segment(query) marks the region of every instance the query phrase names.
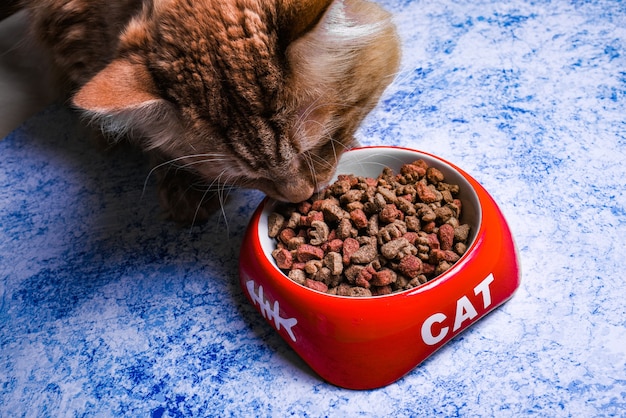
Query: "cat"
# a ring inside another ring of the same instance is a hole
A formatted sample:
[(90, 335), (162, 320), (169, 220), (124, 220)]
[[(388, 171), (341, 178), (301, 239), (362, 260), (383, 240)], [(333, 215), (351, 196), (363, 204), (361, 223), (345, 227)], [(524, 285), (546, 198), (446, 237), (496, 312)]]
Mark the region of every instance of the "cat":
[(280, 201), (301, 202), (330, 181), (341, 153), (355, 144), (354, 133), (365, 116), (372, 110), (396, 73), (400, 58), (400, 43), (390, 14), (370, 1), (355, 0), (26, 0), (21, 3), (27, 12), (34, 36), (47, 49), (61, 79), (70, 104), (114, 141), (127, 139), (150, 155), (157, 179), (160, 201), (168, 216), (179, 223), (192, 223), (207, 219), (222, 202), (224, 191), (230, 187), (255, 188)]

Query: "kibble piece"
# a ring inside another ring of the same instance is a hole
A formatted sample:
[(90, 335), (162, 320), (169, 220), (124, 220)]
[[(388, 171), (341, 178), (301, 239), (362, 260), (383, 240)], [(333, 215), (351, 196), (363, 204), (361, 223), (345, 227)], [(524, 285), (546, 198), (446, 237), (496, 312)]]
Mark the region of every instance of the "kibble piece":
[(296, 236), (296, 233), (294, 229), (290, 228), (283, 228), (278, 234), (278, 239), (282, 242), (286, 244), (288, 241)]
[(375, 247), (376, 249), (377, 244), (377, 240), (375, 236), (370, 236), (360, 235), (355, 238), (359, 242), (360, 246), (371, 245)]
[(350, 257), (350, 262), (357, 264), (366, 264), (374, 261), (378, 253), (377, 248), (373, 245), (368, 244), (361, 247), (353, 253)]
[(359, 209), (356, 209), (350, 212), (350, 218), (352, 222), (356, 228), (360, 229), (364, 228), (368, 226), (368, 220), (366, 215), (363, 210)]
[(463, 242), (467, 240), (469, 234), (470, 228), (469, 224), (464, 224), (459, 226), (454, 229), (454, 236), (456, 241), (459, 242)]
[(316, 220), (311, 223), (312, 230), (309, 232), (310, 238), (311, 236), (310, 243), (312, 245), (318, 246), (327, 241), (329, 236), (330, 231), (328, 225), (322, 220)]
[(405, 237), (401, 237), (390, 241), (387, 243), (381, 246), (380, 250), (382, 255), (389, 260), (398, 259), (398, 260), (409, 254), (417, 254), (417, 248), (411, 244)]
[[(451, 192), (448, 190), (441, 190), (442, 197), (445, 202), (447, 203), (451, 203), (455, 200), (454, 199)], [(456, 216), (458, 216), (458, 213), (456, 213)]]
[(345, 285), (339, 285), (337, 289), (337, 295), (343, 296), (356, 297), (368, 297), (372, 296), (371, 290), (361, 287), (357, 287)]
[(295, 250), (301, 246), (302, 245), (306, 243), (306, 239), (304, 237), (300, 237), (296, 236), (297, 237), (290, 238), (287, 242), (287, 248), (290, 250)]
[(393, 285), (393, 289), (396, 290), (402, 290), (407, 289), (410, 281), (408, 277), (407, 277), (402, 274), (398, 274), (397, 277), (396, 281)]
[(444, 180), (444, 176), (442, 172), (436, 168), (434, 167), (430, 167), (426, 170), (426, 174), (427, 178), (431, 183), (436, 184), (443, 181)]
[(430, 222), (434, 221), (438, 218), (437, 217), (434, 211), (431, 207), (426, 204), (421, 203), (416, 205), (418, 215), (423, 222)]
[(391, 284), (395, 282), (397, 278), (397, 273), (390, 269), (386, 268), (380, 270), (375, 273), (369, 283), (374, 286), (386, 286)]
[(398, 263), (398, 268), (401, 273), (409, 278), (414, 278), (418, 276), (422, 273), (422, 269), (423, 263), (419, 258), (414, 255), (407, 255), (401, 259), (399, 265)]
[(384, 199), (387, 204), (394, 204), (396, 203), (398, 198), (394, 191), (391, 190), (385, 187), (378, 186), (377, 190), (378, 194), (380, 194)]
[(343, 243), (343, 262), (345, 265), (349, 265), (351, 261), (352, 254), (359, 249), (360, 245), (356, 239), (352, 238), (346, 238)]
[(402, 235), (410, 244), (415, 245), (418, 241), (419, 236), (418, 233), (410, 231), (408, 231)]
[(435, 272), (437, 275), (441, 274), (446, 271), (451, 267), (451, 264), (448, 262), (444, 260), (445, 261), (441, 261), (437, 266), (435, 270)]
[(342, 257), (340, 253), (334, 252), (329, 252), (324, 258), (324, 264), (330, 271), (332, 275), (338, 275), (342, 274), (344, 265), (343, 267)]
[(328, 287), (325, 283), (312, 279), (307, 279), (309, 278), (305, 279), (305, 286), (318, 291), (325, 293), (328, 291)]
[(458, 218), (454, 217), (452, 217), (446, 221), (446, 224), (448, 224), (455, 228), (459, 226), (460, 226)]
[(416, 189), (419, 197), (422, 202), (427, 203), (432, 203), (437, 201), (438, 197), (435, 189), (431, 187), (424, 182), (421, 181), (416, 184)]
[(380, 211), (379, 216), (379, 220), (385, 223), (392, 223), (397, 219), (401, 217), (402, 213), (397, 207), (394, 203), (388, 204)]
[(324, 255), (322, 250), (318, 247), (308, 244), (300, 245), (296, 251), (298, 261), (305, 262), (315, 259), (319, 260), (323, 258)]
[(329, 268), (324, 266), (323, 265), (313, 276), (314, 280), (322, 282), (328, 286), (332, 283), (331, 282), (332, 275)]
[(355, 210), (364, 210), (364, 204), (361, 202), (358, 201), (356, 202), (347, 203), (345, 206), (346, 211), (349, 213)]
[(336, 234), (339, 239), (343, 239), (344, 240), (352, 236), (352, 225), (349, 219), (347, 218), (343, 218), (339, 223), (336, 230)]
[(364, 195), (364, 190), (353, 189), (348, 191), (340, 197), (340, 202), (345, 205), (356, 202), (360, 202)]
[(372, 288), (371, 290), (372, 296), (382, 296), (387, 295), (392, 293), (392, 289), (391, 286), (387, 285), (385, 286), (381, 286)]
[(407, 199), (403, 197), (408, 195), (404, 195), (402, 198), (398, 199), (397, 203), (396, 204), (398, 208), (404, 215), (411, 216), (416, 214), (416, 210), (414, 204), (408, 199)]
[(343, 247), (343, 241), (340, 239), (333, 239), (328, 242), (327, 249), (328, 252), (337, 252), (337, 253), (341, 252), (341, 251)]
[(346, 283), (341, 283), (335, 288), (336, 292), (335, 294), (341, 296), (352, 296), (352, 291), (353, 287)]
[(294, 211), (289, 217), (285, 225), (285, 228), (294, 229), (296, 229), (300, 224), (301, 217), (302, 215), (300, 212)]
[(406, 224), (404, 221), (397, 220), (392, 223), (388, 224), (380, 230), (377, 236), (380, 244), (384, 244), (384, 243), (403, 236), (408, 232)]
[(292, 255), (290, 251), (284, 248), (273, 250), (272, 254), (277, 264), (280, 269), (291, 269), (293, 264), (293, 259)]
[(436, 216), (436, 219), (440, 221), (440, 223), (444, 223), (446, 222), (455, 216), (454, 212), (451, 208), (447, 206), (442, 206), (444, 207), (439, 207), (433, 210)]
[(307, 215), (308, 213), (311, 209), (312, 205), (309, 201), (302, 201), (304, 202), (300, 202), (297, 207), (297, 211), (303, 215)]
[(409, 180), (416, 181), (418, 180), (426, 174), (426, 169), (420, 164), (411, 163), (413, 164), (407, 164), (402, 167), (400, 172), (404, 176)]
[(441, 249), (444, 250), (451, 250), (454, 242), (455, 230), (452, 225), (446, 224), (442, 224), (439, 228), (437, 235), (439, 240)]
[(291, 269), (288, 274), (288, 277), (295, 282), (301, 285), (305, 285), (306, 277), (306, 275), (304, 271), (299, 269)]
[(367, 230), (366, 231), (367, 235), (372, 236), (376, 236), (379, 232), (379, 219), (378, 214), (373, 214), (368, 220)]
[(436, 232), (437, 226), (436, 222), (435, 221), (431, 221), (424, 224), (423, 223), (422, 230), (428, 233), (432, 233)]
[(459, 255), (453, 251), (449, 250), (435, 250), (437, 249), (431, 251), (430, 259), (432, 263), (437, 263), (443, 261), (454, 263), (459, 260)]
[(358, 286), (370, 289), (370, 281), (373, 277), (376, 272), (374, 268), (370, 264), (364, 268), (360, 270), (356, 278), (355, 283)]
[[(380, 193), (376, 193), (372, 202), (374, 205), (374, 210), (377, 212), (381, 211), (386, 205), (387, 204), (387, 200), (385, 199), (384, 195), (379, 192)], [(382, 189), (385, 190), (387, 189)]]
[(421, 228), (421, 224), (419, 218), (416, 216), (409, 216), (405, 217), (405, 224), (408, 230), (416, 232), (420, 230)]
[(315, 274), (322, 268), (323, 264), (324, 263), (320, 260), (314, 259), (306, 262), (304, 266), (304, 271), (310, 275), (314, 275)]
[(324, 217), (323, 213), (319, 211), (312, 210), (308, 212), (306, 216), (303, 216), (303, 225), (307, 226), (311, 226), (315, 222), (324, 222)]
[(277, 212), (272, 212), (268, 218), (268, 236), (271, 238), (275, 238), (279, 233), (283, 227), (285, 223), (285, 217)]
[(355, 264), (351, 264), (353, 265), (350, 265), (344, 269), (344, 273), (347, 280), (349, 284), (354, 284), (359, 276), (361, 271), (366, 267), (364, 266)]
[(320, 207), (324, 215), (325, 219), (331, 222), (336, 222), (340, 220), (349, 216), (334, 200), (330, 199), (325, 199)]

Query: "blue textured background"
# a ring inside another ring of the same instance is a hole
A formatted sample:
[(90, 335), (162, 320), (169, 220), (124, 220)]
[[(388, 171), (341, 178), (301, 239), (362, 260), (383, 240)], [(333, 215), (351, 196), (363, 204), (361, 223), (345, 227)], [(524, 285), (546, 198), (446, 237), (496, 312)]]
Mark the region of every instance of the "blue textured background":
[(174, 417), (218, 414), (224, 416), (505, 416), (624, 416), (626, 408), (626, 194), (626, 6), (618, 1), (386, 1), (379, 2), (393, 12), (403, 41), (403, 66), (398, 78), (358, 134), (362, 143), (403, 145), (431, 152), (455, 163), (479, 180), (498, 202), (514, 231), (523, 269), (522, 285), (512, 300), (456, 338), (399, 382), (375, 391), (347, 391), (324, 383), (300, 360), (247, 303), (237, 281), (238, 250), (247, 221), (263, 195), (248, 191), (234, 192), (225, 212), (202, 227), (183, 229), (162, 221), (151, 178), (144, 192), (147, 167), (137, 156), (120, 151), (107, 155), (88, 145), (72, 114), (60, 106), (50, 106), (0, 142), (0, 416), (115, 416)]

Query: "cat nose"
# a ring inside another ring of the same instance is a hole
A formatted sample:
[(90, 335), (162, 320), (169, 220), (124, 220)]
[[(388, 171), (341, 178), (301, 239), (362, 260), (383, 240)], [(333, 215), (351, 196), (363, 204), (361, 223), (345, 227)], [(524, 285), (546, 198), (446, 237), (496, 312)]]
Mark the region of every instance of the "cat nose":
[(299, 158), (292, 161), (288, 168), (277, 175), (274, 180), (277, 190), (287, 202), (298, 203), (311, 197), (315, 191), (315, 180), (311, 178), (309, 168)]
[(277, 183), (277, 188), (286, 201), (293, 203), (298, 203), (308, 199), (313, 195), (315, 188), (311, 181), (310, 181), (299, 176), (293, 178), (287, 179), (282, 182)]

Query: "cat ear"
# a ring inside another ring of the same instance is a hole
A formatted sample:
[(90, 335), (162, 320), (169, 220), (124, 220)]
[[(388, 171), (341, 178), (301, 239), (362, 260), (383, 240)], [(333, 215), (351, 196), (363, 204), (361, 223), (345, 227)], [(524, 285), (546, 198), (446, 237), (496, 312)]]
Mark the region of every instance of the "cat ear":
[(281, 9), (279, 14), (280, 18), (280, 25), (286, 36), (287, 42), (292, 42), (313, 28), (320, 20), (324, 13), (334, 0), (283, 0), (280, 4)]
[(154, 83), (147, 70), (143, 65), (133, 63), (124, 59), (116, 59), (97, 74), (89, 81), (74, 95), (73, 100), (74, 105), (89, 112), (109, 114), (134, 109), (151, 104), (159, 99), (155, 92)]
[(153, 148), (165, 145), (173, 133), (177, 120), (173, 111), (171, 104), (159, 96), (153, 80), (148, 70), (144, 65), (135, 63), (127, 59), (120, 58), (113, 61), (86, 83), (72, 98), (73, 105), (83, 110), (87, 116), (101, 123), (104, 130), (112, 134), (116, 137), (120, 137), (128, 133), (139, 133), (147, 142), (147, 148)]

